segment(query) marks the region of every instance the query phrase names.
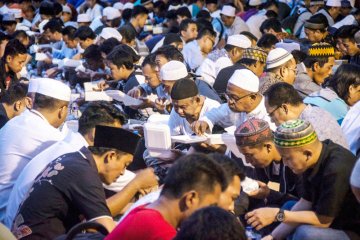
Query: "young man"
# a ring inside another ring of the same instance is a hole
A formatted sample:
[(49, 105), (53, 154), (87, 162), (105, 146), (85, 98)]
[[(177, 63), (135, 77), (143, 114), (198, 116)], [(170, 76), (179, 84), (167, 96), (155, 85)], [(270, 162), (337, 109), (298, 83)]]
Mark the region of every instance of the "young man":
[(26, 108), (26, 100), (25, 102), (27, 91), (27, 85), (26, 85), (22, 83), (18, 83), (11, 86), (10, 87), (1, 98), (0, 101), (0, 129), (11, 119), (21, 114)]
[(27, 50), (25, 46), (21, 44), (19, 40), (15, 39), (14, 40), (10, 40), (7, 44), (5, 48), (4, 54), (0, 61), (0, 98), (4, 94), (7, 89), (13, 84), (18, 82), (17, 74), (21, 71), (27, 59)]
[(77, 51), (77, 46), (79, 42), (77, 38), (75, 36), (76, 30), (77, 29), (71, 26), (66, 26), (62, 31), (62, 39), (65, 44), (60, 50), (53, 49), (52, 56), (53, 58), (58, 59), (62, 59), (67, 58), (71, 59), (77, 54), (78, 50)]
[(306, 21), (304, 25), (304, 29), (306, 36), (303, 36), (308, 39), (311, 44), (318, 43), (325, 41), (329, 38), (329, 34), (327, 30), (327, 29), (329, 25), (325, 16), (321, 14), (315, 14)]
[[(136, 149), (140, 139), (138, 135), (123, 129), (104, 126), (96, 126), (95, 133), (94, 145), (88, 149), (85, 147), (73, 153), (68, 153), (57, 158), (48, 165), (35, 181), (29, 194), (24, 200), (16, 216), (12, 227), (12, 231), (19, 240), (23, 238), (40, 239), (44, 238), (52, 239), (64, 234), (75, 225), (85, 219), (89, 221), (94, 221), (100, 223), (110, 232), (115, 227), (115, 223), (112, 218), (106, 202), (102, 183), (109, 184), (116, 180), (118, 176), (124, 174), (125, 169), (132, 161)], [(44, 200), (39, 201), (40, 198)]]
[(292, 54), (286, 50), (282, 48), (277, 48), (270, 51), (267, 57), (266, 64), (266, 75), (260, 78), (261, 85), (260, 86), (260, 93), (264, 93), (270, 86), (278, 82), (286, 82), (290, 84), (294, 83), (297, 72), (297, 67), (296, 62)]
[(221, 16), (221, 20), (226, 28), (224, 37), (227, 37), (235, 34), (239, 34), (244, 31), (249, 31), (249, 27), (247, 25), (241, 18), (236, 16), (236, 9), (234, 6), (230, 5), (224, 5), (222, 8), (220, 15)]
[[(198, 209), (207, 206), (218, 203), (221, 192), (226, 189), (227, 185), (224, 171), (220, 165), (205, 155), (201, 154), (191, 154), (178, 159), (174, 165), (170, 168), (165, 180), (164, 186), (159, 197), (155, 202), (145, 205), (140, 206), (132, 210), (122, 221), (106, 238), (108, 240), (123, 238), (128, 240), (147, 239), (160, 239), (169, 240), (174, 238), (176, 234), (176, 230), (185, 219)], [(139, 224), (142, 226), (140, 229)]]
[(317, 12), (319, 14), (321, 14), (325, 16), (329, 25), (329, 26), (333, 26), (336, 20), (340, 13), (341, 5), (341, 1), (339, 0), (332, 0), (330, 1), (326, 1), (325, 7)]
[(283, 239), (294, 232), (293, 239), (358, 239), (360, 235), (358, 224), (360, 218), (358, 213), (360, 209), (355, 197), (351, 191), (349, 182), (350, 176), (356, 160), (352, 153), (329, 140), (319, 141), (314, 130), (309, 122), (297, 119), (283, 123), (276, 131), (274, 135), (274, 142), (284, 162), (294, 173), (302, 176), (304, 185), (304, 193), (301, 198), (293, 207), (291, 211), (282, 210), (278, 208), (271, 208), (255, 210), (247, 214), (249, 224), (259, 229), (274, 221), (282, 222), (271, 234), (263, 239)]
[(190, 69), (195, 70), (200, 66), (202, 62), (206, 59), (207, 55), (211, 52), (214, 46), (216, 34), (212, 29), (208, 28), (204, 28), (200, 30), (196, 40), (194, 40), (184, 45), (183, 52), (182, 52), (184, 56), (185, 62), (189, 65)]
[(295, 89), (297, 89), (302, 96), (305, 97), (314, 92), (320, 90), (322, 85), (327, 77), (331, 74), (335, 61), (334, 52), (334, 48), (330, 44), (326, 43), (316, 43), (310, 46), (308, 51), (308, 55), (303, 62), (305, 66), (305, 71), (302, 71), (298, 74), (294, 84)]
[(51, 19), (50, 21), (46, 23), (44, 27), (43, 26), (44, 33), (43, 33), (47, 39), (52, 45), (52, 48), (59, 49), (61, 49), (62, 43), (63, 45), (62, 38), (62, 34), (63, 26), (61, 22), (57, 19)]
[(352, 25), (345, 25), (337, 30), (336, 37), (341, 41), (343, 46), (345, 50), (346, 55), (350, 56), (350, 58), (349, 63), (356, 64), (360, 65), (360, 49), (357, 44), (355, 40), (355, 35), (359, 30), (360, 29), (356, 26)]
[(182, 20), (179, 26), (179, 31), (182, 39), (185, 43), (183, 44), (185, 44), (192, 41), (196, 39), (198, 34), (198, 28), (196, 22), (194, 21), (190, 18), (191, 19), (186, 19)]
[(92, 29), (90, 27), (82, 26), (77, 29), (75, 33), (75, 38), (78, 39), (81, 49), (84, 50), (89, 46), (93, 44), (96, 38), (96, 36)]
[(140, 5), (133, 7), (131, 18), (129, 23), (127, 24), (131, 26), (132, 26), (135, 31), (136, 31), (137, 35), (138, 36), (142, 30), (145, 25), (146, 21), (147, 20), (149, 11), (144, 7)]

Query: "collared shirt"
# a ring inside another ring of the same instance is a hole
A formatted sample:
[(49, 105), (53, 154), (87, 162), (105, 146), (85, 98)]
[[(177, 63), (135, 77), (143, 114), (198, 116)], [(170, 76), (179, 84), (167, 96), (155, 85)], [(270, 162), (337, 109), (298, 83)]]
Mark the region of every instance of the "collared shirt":
[(350, 146), (350, 149), (355, 156), (359, 156), (360, 154), (360, 101), (359, 101), (353, 106), (352, 106), (346, 115), (341, 125), (341, 128), (346, 137), (347, 140)]
[(106, 203), (105, 195), (95, 162), (90, 151), (84, 147), (80, 151), (66, 154), (59, 157), (48, 165), (41, 174), (39, 174), (23, 203), (22, 203), (16, 216), (11, 230), (18, 239), (28, 236), (32, 239), (53, 239), (65, 233), (76, 224), (82, 222), (81, 214), (89, 221), (96, 218), (105, 217), (112, 218)]
[(227, 36), (236, 35), (234, 34), (239, 34), (244, 31), (249, 31), (249, 27), (248, 26), (240, 17), (236, 16), (234, 21), (231, 27), (228, 28), (227, 27), (225, 32)]
[(320, 86), (313, 81), (314, 80), (310, 78), (307, 72), (306, 68), (302, 62), (302, 68), (299, 68), (299, 71), (296, 77), (295, 81), (293, 85), (296, 90), (298, 91), (300, 95), (304, 98), (311, 94), (312, 93), (321, 90), (321, 86)]
[(202, 53), (199, 45), (198, 44), (197, 40), (193, 40), (185, 45), (182, 52), (183, 53), (185, 62), (189, 65), (190, 69), (195, 70), (200, 66), (205, 59), (205, 58)]
[(267, 113), (265, 106), (265, 101), (263, 95), (260, 102), (253, 111), (249, 113), (241, 112), (236, 113), (236, 112), (231, 111), (227, 103), (222, 104), (220, 107), (212, 109), (212, 110), (206, 113), (204, 117), (199, 119), (208, 123), (210, 131), (212, 131), (213, 126), (216, 124), (221, 126), (225, 128), (233, 126), (236, 127), (240, 126), (244, 122), (248, 119), (252, 118), (256, 118), (264, 120), (268, 122), (271, 129), (274, 131), (276, 130), (276, 126), (271, 120)]
[(102, 9), (103, 9), (101, 5), (97, 4), (95, 4), (93, 8), (89, 8), (85, 13), (89, 15), (91, 20), (93, 20), (98, 17), (101, 17), (102, 15)]
[(261, 94), (265, 93), (266, 90), (276, 83), (283, 82), (283, 79), (281, 77), (274, 73), (270, 72), (266, 72), (265, 75), (260, 78), (260, 84), (259, 91)]
[(315, 106), (307, 105), (306, 107), (300, 115), (299, 118), (305, 120), (309, 121), (315, 130), (319, 140), (322, 141), (329, 139), (349, 150), (349, 145), (341, 128), (339, 124), (331, 114), (325, 110)]
[[(190, 124), (186, 119), (186, 118), (181, 117), (173, 108), (170, 114), (170, 117), (168, 123), (170, 129), (171, 135), (191, 135), (195, 133), (191, 130)], [(199, 118), (203, 117), (207, 112), (214, 108), (220, 107), (220, 103), (211, 99), (207, 98), (205, 98), (203, 105), (199, 114)]]
[(3, 220), (10, 193), (12, 189), (16, 179), (28, 162), (45, 149), (63, 138), (62, 132), (50, 125), (44, 116), (35, 110), (22, 112), (22, 114), (10, 120), (0, 131), (0, 219)]
[[(330, 227), (331, 228), (355, 231), (360, 236), (360, 230), (359, 226), (360, 220), (360, 206), (357, 201), (351, 190), (349, 181), (351, 173), (356, 161), (355, 156), (349, 151), (334, 143), (330, 140), (325, 140), (318, 160), (314, 166), (303, 173), (304, 187), (304, 194), (302, 197), (306, 200), (312, 202), (312, 210), (321, 215), (335, 218)], [(351, 238), (355, 240), (359, 238)]]
[(10, 120), (7, 115), (6, 111), (2, 103), (0, 103), (0, 129)]

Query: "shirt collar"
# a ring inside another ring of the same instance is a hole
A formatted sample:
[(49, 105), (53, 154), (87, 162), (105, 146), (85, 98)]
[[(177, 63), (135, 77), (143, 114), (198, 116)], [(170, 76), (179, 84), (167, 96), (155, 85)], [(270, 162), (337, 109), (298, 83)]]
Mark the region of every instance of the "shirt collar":
[(265, 100), (263, 96), (261, 95), (260, 95), (262, 98), (260, 102), (259, 103), (256, 108), (246, 115), (252, 116), (252, 115), (256, 116), (260, 115), (267, 114), (265, 106)]
[(89, 164), (93, 167), (97, 169), (97, 166), (92, 154), (88, 148), (84, 146), (85, 147), (83, 147), (78, 151), (87, 161), (88, 159)]
[(42, 115), (39, 111), (32, 109), (30, 110), (29, 110), (32, 114), (36, 115), (42, 119), (50, 125), (51, 125), (48, 121), (44, 116), (45, 115)]

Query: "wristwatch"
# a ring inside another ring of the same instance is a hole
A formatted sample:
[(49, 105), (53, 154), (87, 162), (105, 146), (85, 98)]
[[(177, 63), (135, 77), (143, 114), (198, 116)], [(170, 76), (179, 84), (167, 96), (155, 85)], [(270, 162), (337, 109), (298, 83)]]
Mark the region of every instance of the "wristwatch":
[(276, 215), (275, 220), (278, 222), (283, 222), (285, 217), (285, 214), (283, 209), (280, 209), (278, 213)]

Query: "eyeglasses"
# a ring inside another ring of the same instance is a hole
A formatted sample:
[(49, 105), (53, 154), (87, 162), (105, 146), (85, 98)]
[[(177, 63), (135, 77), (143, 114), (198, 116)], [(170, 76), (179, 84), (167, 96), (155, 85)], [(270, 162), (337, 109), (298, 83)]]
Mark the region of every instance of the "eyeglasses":
[(276, 110), (277, 110), (283, 105), (279, 105), (281, 106), (277, 106), (273, 111), (271, 111), (268, 115), (271, 119), (272, 117)]
[(253, 94), (254, 93), (250, 93), (238, 98), (234, 98), (233, 96), (229, 96), (226, 92), (224, 95), (227, 101), (234, 100), (232, 101), (237, 102), (244, 98), (249, 96)]

